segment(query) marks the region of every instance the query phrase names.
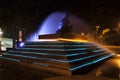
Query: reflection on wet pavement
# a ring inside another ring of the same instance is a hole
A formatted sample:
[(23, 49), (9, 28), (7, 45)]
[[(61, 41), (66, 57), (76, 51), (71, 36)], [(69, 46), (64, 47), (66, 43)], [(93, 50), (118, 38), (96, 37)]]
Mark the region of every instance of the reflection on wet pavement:
[(114, 58), (106, 62), (91, 72), (87, 74), (90, 75), (102, 77), (107, 77), (111, 78), (120, 79), (120, 56), (116, 55)]

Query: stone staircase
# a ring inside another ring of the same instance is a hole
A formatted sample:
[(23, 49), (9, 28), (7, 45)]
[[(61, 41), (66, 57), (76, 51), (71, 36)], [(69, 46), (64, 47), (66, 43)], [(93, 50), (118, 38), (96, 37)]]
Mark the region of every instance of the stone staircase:
[(107, 49), (102, 48), (102, 47), (97, 45), (93, 43), (87, 42), (78, 42), (60, 41), (49, 41), (47, 42), (43, 41), (41, 42), (26, 42), (24, 46), (24, 47), (13, 49), (8, 50), (7, 53), (3, 54), (0, 58), (4, 60), (7, 60), (19, 63), (25, 63), (37, 66), (41, 69), (44, 70), (48, 70), (48, 71), (57, 73), (65, 75), (72, 75), (78, 72), (82, 72), (83, 68), (85, 70), (86, 68), (86, 71), (88, 67), (92, 65), (95, 65), (113, 56), (114, 54), (108, 52)]

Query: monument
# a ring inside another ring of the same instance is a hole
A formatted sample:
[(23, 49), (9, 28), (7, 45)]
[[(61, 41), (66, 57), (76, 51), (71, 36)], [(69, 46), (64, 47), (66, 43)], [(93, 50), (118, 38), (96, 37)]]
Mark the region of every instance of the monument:
[[(105, 49), (102, 47), (95, 44), (96, 43), (81, 41), (75, 41), (74, 38), (75, 35), (72, 32), (72, 26), (69, 22), (68, 17), (69, 19), (69, 14), (65, 14), (67, 15), (62, 19), (61, 24), (62, 28), (56, 31), (56, 34), (41, 35), (40, 34), (39, 39), (43, 41), (26, 42), (24, 46), (19, 48), (8, 50), (8, 52), (1, 57), (0, 58), (3, 59), (13, 61), (19, 63), (26, 63), (32, 65), (38, 66), (39, 68), (43, 70), (47, 70), (52, 72), (64, 75), (73, 75), (77, 73), (81, 73), (86, 72), (90, 65), (91, 66), (95, 65), (101, 62), (102, 61), (104, 61), (109, 58), (113, 56), (115, 54), (110, 53), (107, 49)], [(45, 40), (43, 39), (47, 39), (47, 41)]]
[(40, 39), (50, 39), (63, 38), (71, 39), (74, 38), (73, 32), (72, 29), (73, 31), (72, 26), (69, 22), (69, 16), (70, 16), (68, 12), (65, 17), (61, 20), (61, 29), (58, 29), (56, 32), (56, 34), (40, 35), (39, 38)]

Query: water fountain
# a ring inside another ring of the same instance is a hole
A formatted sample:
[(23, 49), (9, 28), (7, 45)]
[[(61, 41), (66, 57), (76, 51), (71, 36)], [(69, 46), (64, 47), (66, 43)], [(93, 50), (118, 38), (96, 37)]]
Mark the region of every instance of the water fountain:
[[(33, 65), (39, 66), (40, 69), (46, 70), (57, 73), (67, 75), (72, 75), (77, 73), (77, 72), (81, 73), (86, 72), (89, 67), (89, 66), (98, 64), (99, 63), (102, 61), (104, 61), (109, 58), (113, 56), (114, 54), (111, 53), (106, 49), (91, 42), (87, 42), (87, 40), (77, 40), (73, 38), (77, 35), (73, 34), (74, 30), (74, 24), (72, 24), (69, 22), (69, 18), (73, 18), (69, 15), (71, 14), (58, 13), (60, 14), (60, 17), (56, 15), (54, 13), (48, 17), (51, 20), (51, 17), (53, 17), (52, 20), (55, 17), (54, 16), (60, 18), (58, 19), (55, 18), (57, 20), (58, 20), (57, 24), (56, 21), (54, 20), (55, 23), (48, 23), (52, 25), (48, 25), (47, 22), (49, 22), (49, 19), (44, 22), (41, 28), (36, 35), (40, 36), (38, 37), (40, 38), (36, 41), (26, 42), (23, 47), (10, 50), (0, 58), (3, 59), (21, 63), (25, 63)], [(83, 32), (83, 28), (81, 26), (82, 30)], [(75, 22), (77, 23), (76, 20)], [(74, 22), (73, 20), (72, 22)], [(61, 25), (59, 24), (61, 23)], [(60, 21), (60, 23), (59, 22)]]
[[(61, 29), (62, 28), (61, 24), (61, 20), (65, 17), (66, 13), (64, 12), (53, 12), (55, 13), (51, 13), (43, 22), (42, 25), (40, 25), (37, 31), (28, 38), (29, 41), (38, 41), (38, 37), (39, 35), (52, 34), (56, 34), (57, 30)], [(88, 26), (83, 20), (76, 16), (72, 14), (69, 14), (69, 21), (70, 23), (73, 27), (73, 33), (75, 34), (88, 33), (90, 30), (89, 24)]]

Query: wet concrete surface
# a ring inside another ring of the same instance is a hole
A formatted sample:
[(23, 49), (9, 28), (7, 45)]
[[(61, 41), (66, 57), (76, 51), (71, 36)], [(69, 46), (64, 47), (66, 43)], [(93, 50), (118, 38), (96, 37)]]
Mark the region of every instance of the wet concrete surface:
[(100, 66), (95, 69), (87, 74), (87, 75), (92, 76), (105, 77), (109, 78), (113, 78), (113, 80), (118, 79), (119, 80), (120, 78), (120, 56), (118, 56), (116, 55), (115, 57), (111, 59), (104, 63)]

